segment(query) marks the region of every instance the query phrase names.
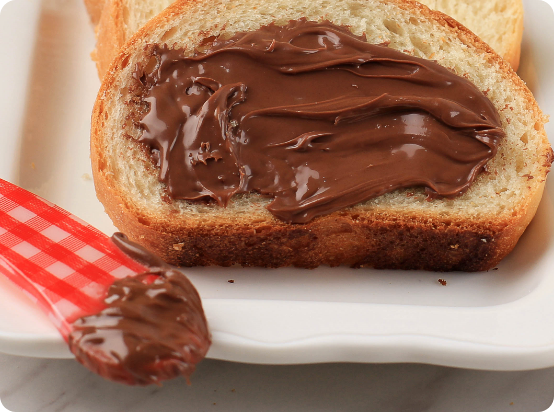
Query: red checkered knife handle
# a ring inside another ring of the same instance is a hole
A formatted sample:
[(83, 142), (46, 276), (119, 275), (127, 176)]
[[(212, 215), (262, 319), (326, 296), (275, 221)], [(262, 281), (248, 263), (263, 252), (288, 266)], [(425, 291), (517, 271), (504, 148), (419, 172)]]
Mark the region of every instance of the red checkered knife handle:
[(108, 288), (115, 280), (146, 271), (145, 267), (131, 259), (119, 250), (108, 237), (87, 223), (59, 207), (15, 185), (0, 179), (0, 272), (25, 291), (40, 308), (45, 311), (66, 340), (71, 329), (71, 325), (77, 318), (98, 312), (105, 307), (103, 300)]

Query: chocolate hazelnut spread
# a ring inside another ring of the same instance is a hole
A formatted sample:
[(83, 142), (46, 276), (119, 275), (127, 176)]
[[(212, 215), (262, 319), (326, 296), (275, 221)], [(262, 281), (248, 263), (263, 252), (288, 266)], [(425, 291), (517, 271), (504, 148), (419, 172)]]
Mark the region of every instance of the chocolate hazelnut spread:
[(111, 285), (105, 298), (106, 308), (98, 313), (83, 317), (74, 322), (68, 340), (70, 349), (81, 363), (105, 378), (123, 383), (141, 385), (156, 383), (182, 375), (188, 379), (195, 369), (195, 365), (204, 358), (211, 343), (210, 337), (200, 298), (194, 287), (182, 273), (120, 234), (114, 234), (111, 240), (132, 258), (149, 267), (149, 272), (118, 280)]
[(138, 139), (147, 146), (160, 169), (159, 179), (165, 183), (170, 197), (176, 199), (212, 199), (224, 207), (234, 194), (254, 191), (273, 198), (267, 209), (283, 221), (301, 223), (400, 188), (422, 186), (433, 196), (455, 196), (464, 193), (494, 155), (504, 134), (498, 114), (491, 102), (470, 82), (434, 62), (410, 56), (381, 45), (368, 44), (363, 36), (355, 36), (347, 29), (327, 22), (319, 23), (299, 20), (282, 27), (272, 24), (251, 32), (237, 34), (229, 39), (218, 38), (204, 45), (191, 57), (184, 57), (184, 51), (155, 46), (152, 51), (157, 63), (153, 70), (137, 69), (135, 74), (144, 86), (144, 99), (150, 107), (140, 122), (144, 134)]

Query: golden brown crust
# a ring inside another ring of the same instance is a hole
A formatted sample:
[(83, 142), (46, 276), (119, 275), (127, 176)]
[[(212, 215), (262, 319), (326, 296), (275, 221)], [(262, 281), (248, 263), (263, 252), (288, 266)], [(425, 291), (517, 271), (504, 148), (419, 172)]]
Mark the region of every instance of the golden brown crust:
[(99, 23), (102, 12), (105, 2), (105, 0), (84, 0), (85, 6), (89, 15), (92, 24), (95, 26)]
[(111, 63), (127, 40), (125, 32), (125, 28), (123, 18), (123, 4), (122, 0), (103, 0), (101, 13), (96, 29), (97, 42), (95, 51), (93, 53), (93, 58), (96, 62), (99, 78), (102, 79), (107, 71)]
[[(173, 5), (160, 16), (143, 27), (122, 49), (106, 75), (94, 109), (91, 146), (91, 157), (97, 194), (116, 226), (131, 238), (157, 253), (170, 263), (186, 266), (201, 265), (234, 265), (271, 267), (290, 266), (312, 268), (322, 265), (372, 266), (377, 268), (475, 271), (491, 269), (512, 250), (536, 211), (544, 186), (544, 180), (552, 161), (551, 150), (545, 155), (541, 179), (530, 180), (530, 194), (509, 216), (503, 215), (495, 219), (468, 220), (462, 216), (444, 218), (424, 214), (392, 213), (376, 210), (365, 211), (361, 213), (345, 210), (315, 219), (306, 225), (286, 224), (272, 217), (260, 221), (241, 219), (233, 223), (217, 219), (198, 224), (181, 215), (169, 213), (164, 216), (152, 216), (146, 211), (138, 209), (117, 186), (106, 167), (107, 162), (101, 149), (104, 137), (103, 121), (106, 111), (103, 100), (113, 92), (119, 68), (130, 54), (143, 49), (142, 45), (153, 30), (170, 22), (186, 10), (190, 0), (183, 0)], [(388, 0), (401, 8), (415, 11), (456, 33), (457, 37), (499, 67), (537, 118), (537, 125), (546, 148), (548, 143), (543, 126), (545, 120), (529, 90), (504, 60), (494, 53), (491, 48), (458, 22), (441, 13), (433, 12), (412, 0)]]
[(536, 212), (544, 186), (544, 181), (527, 205), (523, 205), (517, 215), (508, 220), (489, 222), (475, 222), (462, 219), (452, 220), (429, 219), (425, 216), (380, 212), (359, 214), (346, 211), (341, 211), (315, 219), (307, 224), (283, 224), (276, 220), (273, 225), (266, 222), (246, 224), (223, 225), (213, 222), (198, 226), (171, 224), (169, 220), (154, 222), (138, 217), (136, 212), (128, 207), (117, 191), (110, 188), (104, 176), (99, 174), (94, 177), (98, 196), (117, 227), (132, 239), (142, 244), (170, 263), (180, 266), (234, 265), (268, 267), (295, 266), (305, 268), (314, 268), (320, 265), (385, 268), (392, 269), (415, 269), (439, 271), (481, 271), (493, 268), (511, 251)]

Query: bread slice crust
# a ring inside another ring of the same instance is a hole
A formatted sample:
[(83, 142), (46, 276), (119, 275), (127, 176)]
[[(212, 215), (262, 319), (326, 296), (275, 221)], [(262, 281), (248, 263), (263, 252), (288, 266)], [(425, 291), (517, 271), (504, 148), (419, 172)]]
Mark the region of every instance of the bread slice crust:
[[(422, 25), (432, 26), (441, 42), (442, 33), (458, 45), (456, 50), (470, 49), (480, 62), (496, 72), (493, 82), (502, 81), (502, 87), (509, 87), (508, 94), (517, 94), (517, 103), (527, 111), (524, 117), (514, 114), (514, 107), (502, 108), (503, 101), (485, 81), (478, 85), (499, 109), (510, 138), (487, 172), (480, 175), (475, 189), (454, 200), (427, 200), (420, 189), (404, 190), (317, 218), (305, 224), (287, 224), (273, 217), (265, 208), (266, 200), (255, 194), (242, 196), (226, 209), (213, 205), (196, 205), (191, 202), (163, 199), (163, 188), (157, 180), (157, 170), (133, 138), (138, 133), (129, 122), (126, 107), (135, 107), (128, 79), (133, 67), (148, 61), (148, 45), (162, 42), (189, 50), (207, 36), (239, 32), (234, 3), (207, 0), (195, 2), (185, 0), (176, 3), (141, 29), (123, 48), (106, 75), (93, 112), (91, 143), (91, 157), (97, 194), (115, 225), (132, 239), (152, 250), (168, 262), (183, 266), (210, 265), (234, 265), (272, 267), (292, 266), (314, 268), (320, 265), (407, 269), (476, 271), (491, 269), (513, 248), (537, 209), (552, 160), (552, 153), (544, 131), (545, 119), (530, 92), (509, 66), (484, 43), (455, 20), (413, 1), (360, 1), (353, 4), (396, 13), (410, 24), (402, 27), (408, 38), (415, 35), (408, 32)], [(330, 20), (343, 25), (346, 21), (327, 14), (300, 10), (277, 13), (267, 16), (263, 2), (251, 1), (247, 5), (260, 13), (250, 27), (304, 17), (315, 20)], [(504, 188), (499, 193), (486, 189), (502, 177), (502, 173), (514, 174), (518, 188), (507, 203)], [(365, 29), (369, 41), (390, 42), (390, 46), (404, 51), (405, 44), (379, 30), (367, 25)], [(219, 20), (206, 24), (191, 24), (191, 20), (199, 10), (212, 10)], [(438, 62), (471, 79), (472, 73), (455, 66), (450, 54), (435, 55)], [(472, 195), (480, 201), (503, 204), (483, 211), (472, 211), (463, 206), (472, 204)], [(521, 146), (518, 137), (525, 145), (516, 148), (533, 154), (516, 161), (510, 159), (511, 144)], [(126, 162), (137, 166), (135, 186), (129, 189)], [(421, 50), (424, 46), (407, 51), (428, 58), (438, 52)], [(515, 123), (526, 125), (510, 133)], [(154, 195), (137, 196), (143, 189)], [(361, 22), (363, 15), (346, 22)], [(113, 115), (120, 110), (127, 115)]]
[(359, 214), (344, 211), (317, 218), (306, 224), (282, 224), (278, 221), (220, 225), (216, 221), (199, 226), (186, 224), (186, 220), (177, 225), (169, 216), (166, 221), (141, 219), (123, 204), (124, 200), (100, 180), (97, 191), (98, 195), (116, 226), (130, 237), (154, 252), (166, 261), (179, 266), (231, 266), (235, 265), (274, 268), (292, 266), (311, 269), (323, 265), (331, 266), (372, 267), (378, 269), (414, 269), (434, 271), (481, 271), (493, 268), (511, 251), (532, 218), (540, 201), (541, 193), (537, 194), (520, 214), (504, 221), (489, 222), (469, 221), (465, 219), (439, 220), (420, 215), (399, 215), (394, 213), (378, 212)]

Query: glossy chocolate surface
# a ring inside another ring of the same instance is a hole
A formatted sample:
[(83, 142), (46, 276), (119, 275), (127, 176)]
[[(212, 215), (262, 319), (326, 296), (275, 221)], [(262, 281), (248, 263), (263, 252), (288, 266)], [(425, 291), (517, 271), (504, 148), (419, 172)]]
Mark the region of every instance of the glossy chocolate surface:
[(74, 322), (68, 342), (71, 350), (80, 362), (105, 378), (122, 383), (140, 385), (156, 383), (182, 375), (188, 379), (195, 369), (195, 365), (203, 359), (211, 343), (210, 335), (199, 295), (185, 275), (120, 234), (115, 234), (112, 239), (124, 252), (142, 264), (150, 266), (151, 271), (115, 281), (110, 287), (105, 302), (107, 307), (98, 313), (83, 317)]
[(424, 186), (432, 196), (456, 196), (466, 191), (477, 175), (494, 155), (504, 134), (495, 107), (473, 84), (436, 63), (407, 55), (380, 45), (370, 44), (347, 29), (327, 22), (318, 23), (299, 20), (282, 27), (270, 25), (253, 32), (238, 34), (229, 39), (218, 39), (206, 45), (192, 57), (184, 57), (183, 51), (157, 47), (152, 51), (158, 65), (149, 72), (140, 69), (135, 73), (145, 88), (144, 100), (149, 103), (149, 110), (141, 122), (143, 133), (139, 140), (147, 146), (160, 169), (159, 179), (166, 184), (169, 196), (176, 199), (212, 199), (224, 207), (235, 193), (255, 191), (273, 198), (267, 209), (286, 222), (302, 223), (400, 188)]

